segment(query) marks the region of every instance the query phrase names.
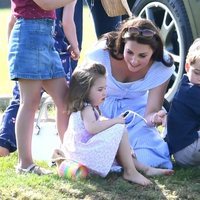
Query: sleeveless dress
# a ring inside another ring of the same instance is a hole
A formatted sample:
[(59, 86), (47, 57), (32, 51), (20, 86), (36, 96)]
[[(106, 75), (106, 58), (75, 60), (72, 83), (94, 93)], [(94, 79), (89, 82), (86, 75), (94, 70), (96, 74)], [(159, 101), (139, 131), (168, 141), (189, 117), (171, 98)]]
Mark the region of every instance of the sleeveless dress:
[[(87, 54), (87, 60), (98, 62), (102, 64), (106, 67), (107, 77), (107, 96), (104, 102), (100, 107), (102, 113), (105, 117), (112, 118), (117, 116), (127, 110), (130, 110), (136, 112), (142, 116), (144, 116), (145, 111), (147, 103), (148, 93), (149, 90), (156, 87), (160, 85), (169, 79), (174, 71), (174, 67), (168, 67), (164, 66), (161, 62), (154, 62), (147, 73), (144, 78), (136, 81), (125, 83), (119, 82), (112, 76), (110, 59), (108, 51), (103, 49), (106, 43), (102, 42), (95, 47), (95, 49)], [(158, 131), (155, 127), (151, 127), (147, 126), (143, 119), (136, 116), (134, 119), (127, 124), (129, 139), (129, 141), (134, 152), (136, 154), (137, 160), (144, 164), (154, 167), (159, 167), (171, 169), (172, 168), (172, 164), (167, 143), (163, 140)]]
[(121, 124), (117, 124), (103, 131), (96, 134), (91, 134), (87, 132), (84, 126), (83, 121), (81, 115), (81, 111), (77, 111), (79, 112), (74, 112), (70, 115), (68, 128), (65, 134), (63, 142), (63, 150), (67, 158), (82, 164), (95, 173), (99, 174), (100, 176), (104, 177), (108, 174), (112, 167), (117, 153), (122, 136), (124, 131), (125, 125)]

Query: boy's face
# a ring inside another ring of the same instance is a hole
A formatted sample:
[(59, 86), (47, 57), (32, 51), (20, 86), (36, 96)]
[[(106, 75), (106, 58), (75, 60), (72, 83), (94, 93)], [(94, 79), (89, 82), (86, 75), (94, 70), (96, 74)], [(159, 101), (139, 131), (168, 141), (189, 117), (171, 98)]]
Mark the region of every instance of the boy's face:
[(199, 85), (200, 87), (200, 59), (196, 60), (195, 64), (189, 65), (187, 62), (185, 68), (190, 82), (196, 85)]

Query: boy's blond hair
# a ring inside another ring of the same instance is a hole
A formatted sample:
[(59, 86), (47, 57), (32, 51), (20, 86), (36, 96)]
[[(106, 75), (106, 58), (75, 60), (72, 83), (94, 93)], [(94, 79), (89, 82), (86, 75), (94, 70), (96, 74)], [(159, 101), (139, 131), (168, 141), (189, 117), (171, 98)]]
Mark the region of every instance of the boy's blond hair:
[(189, 49), (188, 52), (186, 59), (186, 63), (190, 65), (191, 65), (195, 64), (197, 60), (200, 60), (200, 38), (197, 38), (192, 44)]

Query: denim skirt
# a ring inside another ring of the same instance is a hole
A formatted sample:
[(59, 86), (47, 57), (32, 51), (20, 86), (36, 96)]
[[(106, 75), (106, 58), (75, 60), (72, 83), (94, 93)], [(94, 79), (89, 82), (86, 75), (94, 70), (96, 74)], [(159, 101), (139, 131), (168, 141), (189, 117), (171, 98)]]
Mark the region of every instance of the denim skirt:
[(55, 41), (53, 37), (54, 31), (54, 20), (50, 19), (34, 19), (32, 20), (20, 18), (16, 22), (11, 33), (9, 40), (9, 51), (8, 58), (9, 62), (10, 76), (11, 80), (25, 79), (38, 80), (47, 80), (49, 79), (65, 77), (66, 75), (61, 62), (59, 55), (54, 46)]

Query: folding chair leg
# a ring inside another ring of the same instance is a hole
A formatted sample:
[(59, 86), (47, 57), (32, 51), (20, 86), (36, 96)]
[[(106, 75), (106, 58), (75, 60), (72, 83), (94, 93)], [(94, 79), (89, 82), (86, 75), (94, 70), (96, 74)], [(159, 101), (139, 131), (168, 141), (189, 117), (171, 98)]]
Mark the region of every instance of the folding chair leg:
[(37, 136), (40, 132), (41, 127), (40, 125), (42, 118), (42, 117), (44, 113), (45, 119), (48, 119), (48, 107), (49, 105), (53, 105), (54, 103), (51, 97), (49, 96), (47, 96), (40, 107), (40, 108), (36, 122), (35, 128), (36, 128), (35, 134), (37, 134)]

